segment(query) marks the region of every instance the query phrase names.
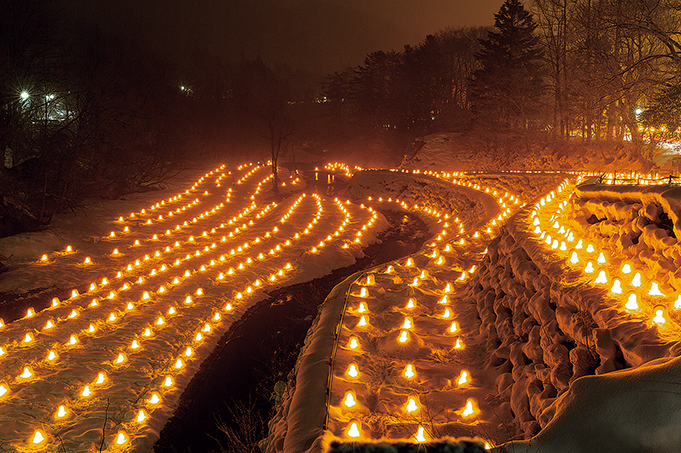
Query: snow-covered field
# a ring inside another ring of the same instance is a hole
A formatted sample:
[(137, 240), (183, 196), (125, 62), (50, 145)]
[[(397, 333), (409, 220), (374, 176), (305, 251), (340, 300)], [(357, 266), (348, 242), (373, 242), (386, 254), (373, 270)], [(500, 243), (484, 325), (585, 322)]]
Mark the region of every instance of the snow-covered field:
[[(490, 223), (440, 232), (420, 253), (352, 276), (329, 297), (309, 334), (287, 397), (272, 423), (268, 451), (323, 451), (332, 442), (352, 442), (391, 441), (423, 442), (447, 436), (474, 436), (488, 449), (514, 438), (529, 439), (498, 450), (553, 452), (632, 451), (676, 451), (681, 444), (675, 385), (680, 344), (678, 266), (678, 188), (576, 184), (583, 174), (453, 173), (439, 171), (436, 176), (476, 189), (480, 200), (497, 189), (528, 204), (497, 230), (489, 213), (480, 202), (438, 213), (464, 222), (484, 218)], [(375, 173), (371, 183), (367, 173), (355, 177), (347, 190), (355, 196), (409, 208), (414, 198), (414, 184)], [(443, 148), (433, 143), (419, 156), (421, 162), (437, 162), (437, 170), (449, 169), (437, 159)], [(424, 190), (432, 199), (419, 205), (446, 206), (437, 190)], [(332, 354), (331, 366), (319, 365), (318, 358)], [(321, 413), (305, 411), (315, 404), (329, 407)], [(433, 172), (433, 167), (409, 171), (418, 175)], [(390, 446), (376, 447), (372, 451), (392, 451)], [(488, 233), (476, 244), (479, 233)]]
[[(324, 275), (334, 268), (351, 264), (384, 226), (384, 219), (367, 207), (299, 190), (277, 203), (267, 199), (271, 178), (267, 166), (249, 164), (233, 169), (218, 167), (179, 189), (140, 196), (131, 201), (103, 206), (88, 221), (91, 227), (71, 229), (76, 219), (58, 219), (53, 230), (1, 239), (0, 254), (12, 257), (7, 263), (10, 270), (0, 276), (2, 291), (19, 293), (52, 285), (72, 289), (69, 299), (48, 301), (48, 309), (30, 310), (19, 320), (2, 324), (0, 346), (0, 451), (100, 451), (149, 451), (184, 388), (222, 333), (254, 303), (265, 296), (264, 290)], [(290, 180), (287, 188), (296, 189)]]
[(462, 162), (452, 160), (444, 138), (432, 135), (409, 168), (357, 171), (344, 192), (334, 199), (304, 191), (302, 181), (288, 180), (284, 200), (272, 202), (268, 167), (255, 164), (217, 168), (162, 191), (96, 206), (86, 218), (64, 215), (47, 231), (0, 239), (0, 254), (10, 270), (0, 276), (0, 292), (22, 294), (55, 286), (72, 290), (69, 298), (51, 301), (0, 327), (0, 451), (149, 451), (187, 384), (222, 333), (270, 288), (308, 280), (352, 263), (386, 225), (378, 209), (415, 213), (427, 223), (430, 238), (420, 253), (353, 275), (330, 293), (309, 333), (292, 379), (270, 427), (267, 452), (322, 452), (333, 442), (399, 440), (422, 442), (449, 436), (475, 437), (488, 449), (514, 438), (528, 440), (509, 446), (510, 451), (626, 451), (632, 445), (647, 445), (650, 451), (675, 451), (680, 443), (675, 376), (678, 365), (681, 281), (681, 250), (675, 237), (681, 232), (677, 188), (578, 184), (581, 174), (524, 172), (461, 172)]

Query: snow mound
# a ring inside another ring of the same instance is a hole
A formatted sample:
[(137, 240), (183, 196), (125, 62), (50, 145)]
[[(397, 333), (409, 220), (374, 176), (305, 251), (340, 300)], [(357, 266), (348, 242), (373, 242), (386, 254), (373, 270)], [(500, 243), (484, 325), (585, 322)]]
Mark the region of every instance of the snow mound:
[(586, 376), (574, 381), (569, 390), (560, 397), (552, 407), (553, 420), (532, 440), (513, 442), (493, 451), (513, 453), (584, 453), (597, 451), (601, 453), (666, 452), (678, 451), (681, 444), (681, 417), (678, 409), (681, 404), (681, 395), (678, 390), (678, 377), (681, 372), (681, 358), (657, 359), (635, 369), (619, 371), (600, 376)]

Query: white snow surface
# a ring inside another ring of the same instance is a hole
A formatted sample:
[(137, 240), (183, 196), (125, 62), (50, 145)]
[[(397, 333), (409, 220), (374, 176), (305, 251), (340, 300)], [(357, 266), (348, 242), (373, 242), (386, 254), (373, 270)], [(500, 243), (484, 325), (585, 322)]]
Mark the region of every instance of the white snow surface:
[[(678, 380), (680, 265), (678, 190), (566, 185), (557, 191), (564, 174), (454, 173), (463, 169), (500, 169), (498, 162), (447, 155), (447, 143), (455, 136), (427, 136), (414, 172), (358, 172), (344, 194), (354, 202), (302, 195), (289, 183), (290, 196), (275, 206), (269, 198), (268, 170), (254, 165), (218, 169), (177, 182), (164, 191), (130, 196), (127, 200), (100, 203), (83, 216), (63, 215), (46, 231), (0, 239), (0, 254), (10, 271), (0, 275), (0, 292), (22, 294), (52, 286), (77, 289), (79, 294), (0, 328), (0, 440), (0, 451), (58, 451), (98, 450), (106, 418), (105, 451), (149, 451), (182, 391), (223, 332), (271, 287), (305, 281), (351, 263), (387, 224), (370, 206), (409, 211), (426, 219), (432, 237), (421, 252), (351, 277), (331, 293), (314, 323), (296, 367), (296, 386), (288, 389), (271, 429), (267, 452), (322, 452), (331, 440), (351, 440), (347, 431), (355, 422), (362, 440), (417, 440), (459, 435), (477, 436), (496, 446), (510, 433), (531, 439), (508, 446), (509, 451), (565, 452), (632, 451), (631, 445), (647, 445), (650, 451), (677, 451), (679, 426), (675, 384)], [(356, 403), (351, 409), (342, 405), (350, 390)], [(403, 372), (410, 363), (417, 376), (408, 380)], [(351, 362), (358, 366), (358, 378), (347, 375)], [(637, 307), (625, 305), (631, 293), (636, 293)], [(358, 340), (359, 348), (350, 348), (350, 336)], [(410, 396), (418, 409), (407, 412)], [(617, 278), (623, 294), (613, 290)], [(470, 379), (460, 384), (463, 370)], [(397, 341), (405, 331), (407, 342)], [(367, 326), (358, 325), (365, 314)]]
[[(18, 295), (50, 285), (78, 291), (69, 300), (55, 301), (53, 306), (0, 327), (0, 451), (99, 451), (105, 423), (104, 451), (150, 451), (167, 418), (172, 414), (181, 393), (222, 334), (257, 301), (266, 297), (265, 290), (322, 276), (336, 268), (350, 265), (386, 225), (385, 218), (353, 203), (296, 191), (277, 204), (271, 200), (269, 168), (250, 164), (236, 168), (214, 169), (192, 182), (182, 181), (165, 191), (132, 196), (126, 201), (101, 202), (85, 218), (67, 215), (55, 220), (54, 229), (0, 239), (0, 253), (7, 257), (10, 270), (0, 276), (0, 287)], [(65, 252), (67, 244), (73, 246), (73, 252)]]
[[(390, 440), (421, 441), (445, 435), (478, 435), (494, 447), (510, 437), (524, 437), (529, 440), (498, 447), (498, 451), (575, 452), (634, 451), (643, 444), (650, 451), (679, 451), (677, 398), (664, 398), (678, 380), (678, 354), (681, 348), (677, 299), (680, 293), (678, 188), (619, 187), (564, 184), (558, 187), (563, 176), (555, 174), (483, 173), (456, 173), (462, 169), (495, 168), (486, 161), (467, 167), (447, 153), (447, 136), (428, 136), (416, 162), (400, 170), (416, 168), (460, 184), (475, 184), (479, 194), (483, 188), (502, 189), (533, 203), (508, 220), (489, 247), (468, 284), (456, 286), (449, 300), (464, 346), (463, 351), (444, 345), (442, 310), (448, 305), (439, 303), (447, 283), (463, 273), (462, 258), (476, 246), (454, 248), (464, 232), (432, 242), (408, 264), (403, 258), (344, 281), (344, 307), (330, 372), (316, 368), (317, 391), (322, 396), (330, 375), (328, 422), (306, 417), (305, 406), (291, 404), (300, 391), (291, 385), (272, 426), (267, 452), (323, 451), (331, 440), (372, 442)], [(415, 201), (405, 181), (356, 181), (348, 191), (359, 190), (357, 197), (387, 198)], [(341, 301), (338, 293), (323, 306), (315, 326), (323, 319), (330, 325), (309, 332), (306, 344), (317, 349), (324, 341), (329, 351), (329, 332)], [(435, 195), (432, 203), (420, 192), (418, 204), (442, 209), (442, 197)], [(463, 389), (454, 384), (464, 367), (473, 379)], [(472, 397), (475, 420), (467, 420), (462, 405)], [(305, 377), (304, 349), (296, 369), (296, 380)], [(412, 364), (416, 375), (411, 384), (404, 376), (405, 364)], [(288, 442), (287, 426), (296, 426), (296, 442)], [(427, 274), (418, 287), (409, 283), (424, 269)], [(446, 270), (438, 269), (435, 259), (440, 255), (446, 257)], [(607, 169), (612, 162), (604, 162), (584, 169)], [(396, 339), (406, 330), (408, 341), (402, 347)], [(409, 397), (414, 397), (416, 412), (407, 412)], [(464, 222), (486, 215), (466, 212)], [(407, 305), (410, 296), (417, 300), (416, 310)], [(358, 371), (357, 377), (348, 374), (353, 363)], [(358, 347), (351, 349), (350, 336), (358, 340)], [(625, 305), (635, 293), (637, 305)], [(466, 239), (471, 239), (474, 230), (465, 228)], [(349, 391), (353, 407), (344, 406)], [(408, 317), (412, 327), (404, 327)]]

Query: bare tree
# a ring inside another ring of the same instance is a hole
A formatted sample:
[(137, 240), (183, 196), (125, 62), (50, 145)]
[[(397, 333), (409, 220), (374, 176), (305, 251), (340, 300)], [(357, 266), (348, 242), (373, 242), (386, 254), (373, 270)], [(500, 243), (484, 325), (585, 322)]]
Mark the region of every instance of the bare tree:
[(278, 162), (282, 149), (284, 149), (288, 139), (296, 132), (294, 121), (289, 110), (289, 105), (284, 101), (276, 97), (272, 96), (264, 102), (260, 115), (264, 123), (264, 129), (261, 135), (267, 142), (269, 146), (270, 152), (273, 181), (273, 191), (275, 196), (279, 196), (279, 189), (280, 183), (278, 173)]

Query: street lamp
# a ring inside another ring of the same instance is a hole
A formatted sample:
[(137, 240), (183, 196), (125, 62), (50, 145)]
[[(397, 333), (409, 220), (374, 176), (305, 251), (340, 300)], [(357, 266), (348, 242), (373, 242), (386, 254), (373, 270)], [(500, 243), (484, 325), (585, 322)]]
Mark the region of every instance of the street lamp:
[(29, 93), (28, 92), (24, 90), (20, 94), (21, 99), (25, 101), (26, 100), (30, 97)]

